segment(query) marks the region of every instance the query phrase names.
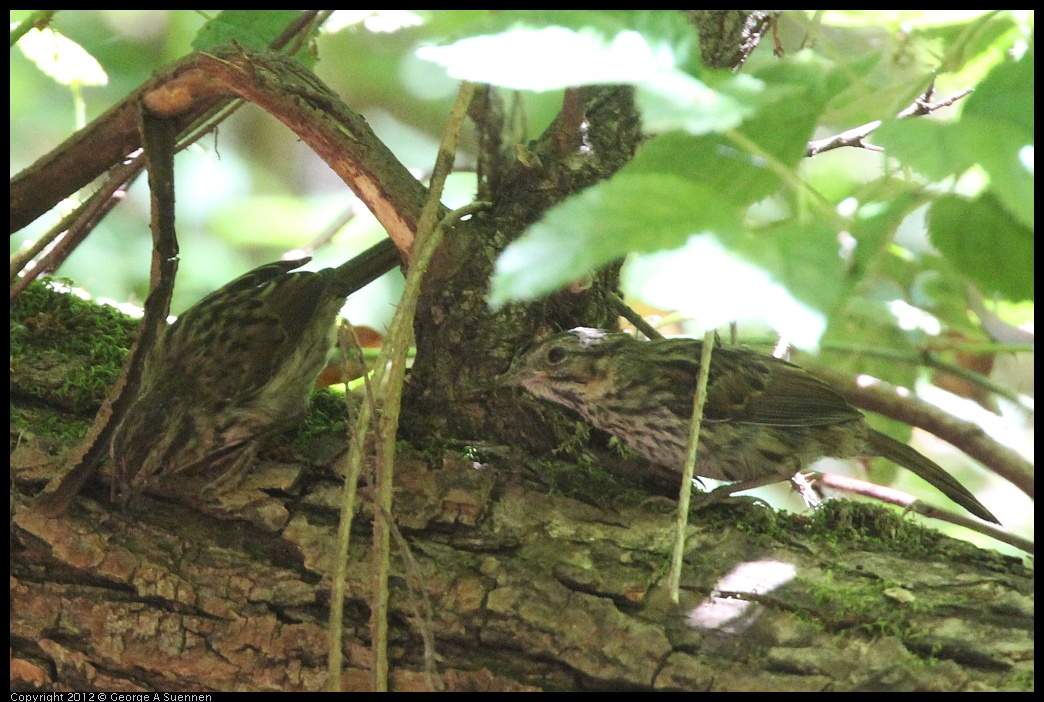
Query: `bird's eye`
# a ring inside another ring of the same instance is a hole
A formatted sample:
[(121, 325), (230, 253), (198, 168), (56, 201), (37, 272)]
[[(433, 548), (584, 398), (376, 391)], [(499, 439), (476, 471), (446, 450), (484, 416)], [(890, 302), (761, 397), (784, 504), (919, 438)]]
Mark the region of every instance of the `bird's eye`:
[(565, 359), (567, 352), (565, 348), (559, 346), (555, 346), (550, 349), (547, 354), (547, 359), (549, 363), (555, 364), (559, 363)]

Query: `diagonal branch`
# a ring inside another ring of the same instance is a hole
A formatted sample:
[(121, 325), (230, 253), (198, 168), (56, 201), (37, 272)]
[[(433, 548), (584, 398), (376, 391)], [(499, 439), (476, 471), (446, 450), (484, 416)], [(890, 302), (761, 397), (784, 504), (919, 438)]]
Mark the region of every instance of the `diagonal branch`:
[(901, 395), (900, 390), (884, 382), (862, 383), (826, 368), (805, 366), (832, 385), (854, 406), (886, 416), (923, 429), (948, 442), (982, 463), (991, 470), (1014, 484), (1031, 498), (1034, 494), (1033, 467), (1016, 452), (991, 438), (977, 425), (951, 416), (919, 398)]
[(158, 117), (180, 118), (179, 127), (187, 127), (195, 117), (226, 97), (239, 97), (254, 103), (284, 123), (316, 152), (367, 205), (387, 231), (401, 253), (407, 255), (412, 247), (413, 235), (427, 191), (392, 154), (359, 114), (350, 109), (310, 71), (294, 60), (272, 52), (245, 50), (238, 46), (204, 54), (192, 54), (154, 78), (47, 155), (12, 179), (10, 193), (11, 231), (21, 229), (140, 148), (137, 126), (138, 101), (144, 101)]

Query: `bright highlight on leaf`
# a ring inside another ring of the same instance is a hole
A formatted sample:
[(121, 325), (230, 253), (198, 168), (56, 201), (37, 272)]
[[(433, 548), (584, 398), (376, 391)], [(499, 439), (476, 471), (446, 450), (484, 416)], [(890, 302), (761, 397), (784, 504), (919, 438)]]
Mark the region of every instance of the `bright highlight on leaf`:
[(735, 96), (713, 88), (680, 70), (667, 73), (654, 74), (639, 86), (638, 103), (642, 111), (644, 129), (651, 133), (660, 133), (676, 129), (697, 135), (715, 132), (721, 132), (738, 127), (745, 119), (753, 115), (761, 96), (764, 84), (755, 78), (745, 75), (738, 75), (731, 78), (727, 86), (735, 90)]
[(708, 229), (729, 230), (737, 226), (734, 210), (701, 183), (695, 183), (673, 174), (632, 172), (628, 170), (605, 182), (597, 184), (550, 210), (544, 218), (529, 228), (525, 236), (508, 246), (498, 261), (491, 285), (490, 304), (496, 306), (512, 300), (537, 298), (632, 251), (653, 251), (681, 246), (690, 234)]
[(724, 90), (716, 90), (680, 68), (686, 49), (626, 28), (612, 33), (590, 27), (575, 29), (559, 26), (533, 28), (519, 26), (503, 33), (481, 35), (460, 40), (447, 46), (428, 46), (417, 50), (418, 57), (444, 66), (451, 77), (520, 90), (546, 91), (591, 84), (630, 84), (638, 87), (638, 102), (642, 109), (644, 129), (652, 134), (679, 128), (695, 135), (735, 128), (751, 115), (761, 98), (763, 83), (749, 75), (733, 76), (723, 83)]
[(18, 45), (24, 55), (36, 64), (39, 69), (59, 83), (65, 85), (91, 85), (96, 86), (107, 85), (108, 79), (106, 72), (94, 58), (76, 42), (51, 29), (32, 29), (19, 40)]
[(609, 40), (594, 30), (578, 31), (556, 26), (537, 29), (517, 28), (501, 34), (477, 36), (461, 40), (447, 46), (424, 46), (416, 52), (420, 58), (442, 65), (453, 78), (488, 83), (519, 90), (545, 91), (586, 84), (617, 83), (638, 83), (658, 73), (674, 69), (672, 56), (668, 53), (657, 53), (640, 33), (624, 30)]
[(623, 287), (654, 306), (677, 310), (703, 328), (717, 328), (735, 320), (763, 320), (794, 345), (804, 348), (815, 348), (826, 327), (826, 316), (820, 311), (796, 299), (786, 287), (772, 278), (766, 270), (741, 259), (722, 245), (714, 235), (704, 234), (691, 237), (681, 249), (633, 256), (625, 267), (622, 278)]

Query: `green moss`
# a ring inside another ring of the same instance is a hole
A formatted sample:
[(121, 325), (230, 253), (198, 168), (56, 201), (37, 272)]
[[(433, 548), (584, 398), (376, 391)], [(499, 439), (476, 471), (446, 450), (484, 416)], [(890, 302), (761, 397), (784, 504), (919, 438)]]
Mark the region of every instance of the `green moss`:
[(10, 411), (10, 419), (12, 427), (16, 427), (20, 432), (31, 432), (32, 435), (46, 439), (48, 444), (53, 443), (57, 445), (71, 445), (83, 438), (89, 429), (91, 423), (87, 420), (70, 420), (68, 416), (45, 406), (35, 407), (16, 406), (12, 403)]
[(35, 281), (12, 303), (10, 325), (11, 347), (11, 393), (29, 396), (78, 414), (94, 413), (119, 376), (121, 366), (134, 337), (136, 322), (114, 308), (85, 301), (70, 293), (57, 292), (50, 283)]
[(913, 634), (912, 613), (912, 605), (897, 606), (884, 592), (895, 585), (881, 581), (867, 580), (851, 585), (831, 578), (829, 571), (821, 582), (808, 582), (804, 584), (805, 590), (811, 598), (812, 619), (822, 622), (832, 622), (831, 629), (853, 632), (862, 632), (873, 636), (882, 635), (895, 636), (904, 639)]
[(808, 535), (822, 542), (831, 543), (844, 542), (849, 549), (853, 546), (872, 551), (901, 551), (911, 556), (919, 557), (928, 554), (938, 554), (942, 543), (954, 543), (935, 530), (921, 525), (893, 510), (869, 503), (837, 499), (827, 501), (812, 514)]
[(747, 510), (742, 521), (735, 523), (736, 527), (748, 535), (765, 536), (774, 542), (800, 532), (807, 518), (785, 512), (777, 512), (768, 506), (764, 508)]
[(572, 421), (565, 424), (562, 428), (563, 440), (558, 447), (552, 451), (553, 455), (575, 462), (578, 466), (582, 464), (590, 466), (592, 462), (592, 458), (587, 448), (591, 438), (591, 426), (581, 421)]

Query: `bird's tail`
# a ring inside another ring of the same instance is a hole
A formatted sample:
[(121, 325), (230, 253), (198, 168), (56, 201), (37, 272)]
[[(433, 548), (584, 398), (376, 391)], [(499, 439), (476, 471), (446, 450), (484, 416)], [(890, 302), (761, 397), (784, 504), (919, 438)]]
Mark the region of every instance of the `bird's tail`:
[(400, 264), (400, 258), (394, 243), (389, 239), (385, 239), (336, 268), (336, 284), (338, 293), (346, 297), (367, 285), (382, 275)]
[(999, 520), (976, 499), (974, 495), (953, 477), (934, 462), (909, 446), (875, 430), (871, 430), (868, 436), (868, 444), (876, 455), (886, 458), (906, 468), (934, 486), (949, 498), (972, 514), (984, 520), (999, 524)]

